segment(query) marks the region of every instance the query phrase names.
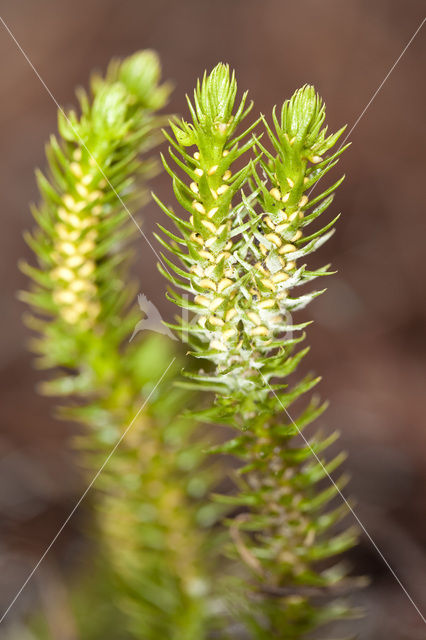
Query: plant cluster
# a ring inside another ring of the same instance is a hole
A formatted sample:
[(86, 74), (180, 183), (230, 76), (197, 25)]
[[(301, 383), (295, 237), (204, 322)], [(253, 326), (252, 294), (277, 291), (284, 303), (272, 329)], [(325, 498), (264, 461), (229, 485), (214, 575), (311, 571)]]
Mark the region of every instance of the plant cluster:
[(305, 307), (320, 291), (305, 291), (299, 295), (296, 288), (330, 273), (327, 266), (311, 271), (304, 260), (330, 237), (335, 219), (308, 235), (305, 230), (327, 209), (342, 178), (310, 200), (308, 194), (338, 160), (345, 147), (331, 151), (344, 129), (330, 136), (324, 126), (325, 106), (311, 85), (301, 88), (272, 115), (273, 128), (262, 118), (271, 149), (250, 133), (257, 122), (241, 132), (237, 129), (247, 115), (246, 93), (236, 106), (236, 82), (228, 67), (220, 64), (196, 86), (193, 103), (188, 100), (191, 122), (181, 120), (171, 124), (174, 138), (167, 134), (176, 171), (164, 160), (164, 166), (172, 177), (175, 197), (188, 215), (179, 215), (161, 204), (163, 210), (174, 222), (180, 235), (168, 233), (162, 242), (176, 260), (166, 260), (173, 273), (162, 270), (175, 287), (189, 293), (189, 300), (175, 292), (170, 295), (177, 304), (194, 312), (196, 322), (182, 322), (176, 328), (186, 336), (194, 356), (210, 363), (207, 372), (204, 362), (198, 373), (188, 372), (188, 387), (214, 393), (214, 404), (196, 415), (201, 420), (227, 425), (235, 431), (228, 441), (213, 451), (231, 455), (239, 461), (234, 493), (215, 497), (234, 508), (228, 517), (229, 539), (226, 553), (236, 563), (246, 565), (248, 575), (242, 574), (244, 596), (240, 613), (254, 638), (298, 638), (324, 621), (348, 614), (348, 608), (337, 600), (318, 607), (309, 590), (330, 593), (346, 574), (342, 563), (320, 564), (348, 549), (356, 541), (353, 530), (334, 532), (332, 528), (346, 513), (346, 505), (325, 509), (337, 492), (337, 487), (317, 485), (342, 463), (343, 453), (325, 463), (318, 457), (336, 438), (336, 433), (326, 438), (318, 431), (309, 442), (300, 438), (301, 430), (315, 420), (325, 408), (312, 399), (293, 421), (287, 409), (315, 386), (319, 380), (308, 375), (296, 382), (289, 378), (309, 349), (298, 347), (305, 337), (302, 331), (308, 323), (293, 324), (290, 314)]
[[(238, 103), (236, 77), (221, 63), (197, 84), (192, 102), (188, 100), (190, 121), (174, 118), (165, 132), (173, 165), (161, 156), (182, 212), (175, 212), (153, 196), (178, 230), (160, 225), (159, 241), (168, 252), (159, 268), (173, 285), (167, 296), (192, 316), (173, 326), (190, 346), (192, 358), (185, 361), (173, 342), (162, 336), (149, 334), (128, 343), (138, 317), (133, 304), (136, 286), (129, 283), (129, 244), (138, 234), (128, 206), (146, 201), (147, 181), (156, 171), (156, 160), (146, 154), (160, 141), (159, 129), (164, 120), (156, 114), (166, 103), (170, 87), (160, 84), (160, 68), (156, 54), (146, 51), (110, 65), (105, 78), (94, 76), (90, 94), (79, 92), (80, 114), (59, 112), (59, 139), (52, 137), (47, 148), (48, 176), (37, 173), (42, 202), (32, 210), (38, 226), (26, 239), (38, 258), (38, 266), (21, 265), (33, 284), (21, 296), (33, 309), (25, 320), (37, 336), (31, 343), (39, 365), (56, 373), (41, 385), (42, 392), (61, 398), (60, 417), (80, 422), (84, 431), (73, 440), (89, 480), (102, 467), (97, 484), (97, 529), (101, 542), (101, 558), (110, 562), (114, 576), (113, 598), (120, 603), (131, 636), (139, 640), (236, 638), (258, 640), (303, 638), (322, 623), (350, 614), (348, 606), (335, 595), (347, 582), (345, 565), (334, 558), (356, 542), (355, 532), (335, 527), (346, 514), (345, 506), (329, 506), (344, 479), (331, 486), (323, 482), (343, 462), (343, 453), (326, 462), (321, 453), (337, 439), (317, 432), (308, 443), (303, 432), (326, 408), (314, 398), (303, 406), (302, 399), (319, 381), (308, 375), (294, 381), (295, 371), (308, 350), (302, 344), (308, 322), (294, 323), (291, 317), (322, 292), (304, 286), (330, 273), (328, 266), (311, 270), (304, 260), (331, 236), (335, 219), (308, 232), (307, 228), (326, 211), (342, 178), (311, 199), (311, 191), (336, 164), (345, 147), (332, 151), (343, 131), (327, 134), (324, 103), (311, 86), (304, 86), (272, 114), (272, 126), (262, 117), (242, 128), (252, 109), (245, 93)], [(201, 423), (227, 426), (226, 437), (219, 440), (213, 428), (200, 427)], [(104, 461), (117, 441), (119, 445), (103, 469)], [(185, 363), (184, 380), (178, 373)]]
[(166, 103), (169, 87), (161, 84), (158, 58), (153, 52), (143, 51), (121, 62), (112, 62), (105, 78), (93, 77), (90, 95), (79, 91), (80, 114), (59, 112), (60, 140), (52, 136), (46, 151), (49, 175), (37, 174), (42, 201), (32, 210), (38, 227), (25, 238), (40, 262), (36, 268), (25, 263), (20, 266), (33, 282), (31, 289), (20, 296), (33, 310), (25, 319), (38, 336), (30, 342), (39, 366), (55, 371), (41, 386), (42, 392), (61, 398), (60, 417), (82, 423), (85, 431), (73, 440), (90, 482), (128, 426), (132, 426), (97, 481), (98, 531), (101, 541), (103, 562), (109, 562), (115, 570), (115, 595), (126, 614), (129, 628), (136, 638), (198, 638), (203, 618), (202, 599), (208, 587), (203, 572), (203, 523), (208, 515), (200, 513), (201, 499), (208, 487), (208, 476), (198, 466), (202, 453), (201, 444), (193, 439), (194, 422), (178, 416), (189, 401), (188, 392), (170, 389), (181, 357), (168, 339), (152, 334), (129, 343), (130, 334), (139, 316), (133, 304), (136, 285), (129, 282), (129, 241), (138, 233), (127, 207), (146, 200), (146, 179), (156, 171), (156, 162), (145, 153), (158, 143), (161, 119), (155, 112)]

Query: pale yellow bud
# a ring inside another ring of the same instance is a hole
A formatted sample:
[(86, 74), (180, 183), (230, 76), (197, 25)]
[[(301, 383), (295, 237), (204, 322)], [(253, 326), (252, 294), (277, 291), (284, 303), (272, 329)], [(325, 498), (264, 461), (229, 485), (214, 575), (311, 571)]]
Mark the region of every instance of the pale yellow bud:
[(271, 291), (275, 291), (276, 289), (276, 287), (273, 281), (267, 278), (265, 278), (261, 280), (261, 281), (264, 287), (270, 289)]
[(75, 245), (69, 242), (60, 242), (58, 248), (60, 252), (65, 253), (65, 254), (70, 256), (76, 253), (76, 249)]
[(202, 295), (197, 295), (196, 297), (195, 295), (194, 301), (195, 303), (205, 307), (209, 307), (210, 301), (208, 298)]
[(237, 334), (237, 330), (235, 328), (231, 328), (224, 331), (223, 331), (222, 335), (225, 341), (226, 339), (226, 341), (230, 338)]
[(255, 324), (260, 326), (261, 322), (260, 318), (257, 313), (251, 311), (247, 313), (247, 317)]
[(196, 242), (202, 246), (204, 245), (204, 243), (202, 237), (197, 233), (195, 232), (190, 235), (190, 240), (194, 242)]
[(222, 297), (217, 297), (213, 299), (213, 300), (209, 305), (209, 309), (213, 311), (214, 311), (221, 306), (221, 305), (224, 301), (224, 298)]
[(218, 284), (217, 288), (218, 292), (221, 292), (231, 286), (234, 283), (228, 278), (223, 278)]
[(216, 316), (210, 316), (208, 319), (209, 323), (214, 326), (223, 326), (224, 324), (223, 320)]
[(289, 253), (295, 251), (296, 249), (295, 245), (291, 244), (285, 244), (279, 249), (279, 253), (282, 254)]
[(225, 317), (226, 322), (228, 322), (232, 320), (237, 314), (237, 311), (233, 308), (231, 309), (229, 309), (226, 314)]
[(79, 163), (75, 162), (71, 162), (70, 167), (71, 172), (77, 177), (81, 177), (82, 175), (82, 171), (81, 166)]
[(210, 348), (213, 349), (221, 351), (225, 351), (226, 349), (225, 345), (221, 342), (220, 341), (215, 339), (210, 342)]
[(90, 289), (90, 283), (84, 280), (75, 279), (77, 280), (73, 280), (70, 284), (70, 289), (76, 293), (81, 292), (81, 291)]
[(288, 274), (285, 273), (281, 271), (272, 276), (272, 281), (277, 284), (285, 281), (290, 278), (289, 277)]
[(73, 197), (69, 194), (65, 194), (63, 198), (63, 201), (67, 209), (74, 209), (75, 205), (75, 201)]
[(79, 195), (83, 198), (86, 198), (88, 194), (89, 193), (87, 188), (84, 184), (80, 183), (77, 183), (76, 186), (76, 190)]
[(216, 261), (215, 260), (214, 257), (209, 251), (201, 250), (199, 252), (200, 257), (201, 257), (212, 262)]
[(84, 265), (82, 265), (78, 272), (81, 277), (86, 277), (90, 275), (94, 272), (95, 268), (95, 264), (92, 260), (88, 260)]
[(196, 211), (202, 214), (205, 214), (205, 209), (203, 205), (200, 202), (194, 201), (193, 206)]
[(89, 194), (88, 197), (89, 201), (93, 202), (102, 197), (102, 192), (98, 190), (95, 190)]
[(81, 182), (85, 185), (87, 186), (88, 185), (92, 182), (93, 178), (92, 174), (86, 174), (81, 178)]
[(210, 231), (211, 233), (216, 234), (217, 230), (215, 225), (211, 222), (208, 220), (202, 220), (202, 225)]
[(264, 268), (260, 262), (257, 262), (255, 265), (255, 267), (265, 275), (268, 275), (268, 273), (266, 269)]
[(260, 326), (253, 328), (250, 333), (254, 336), (269, 336), (269, 332), (267, 328), (264, 326)]
[(79, 251), (84, 254), (90, 252), (94, 250), (95, 246), (94, 242), (91, 240), (87, 239), (82, 242), (79, 247)]
[(52, 276), (55, 278), (61, 279), (67, 281), (67, 282), (71, 281), (74, 277), (74, 273), (71, 269), (64, 267), (59, 267), (52, 272)]
[(219, 253), (216, 258), (216, 263), (219, 263), (222, 259), (226, 259), (225, 260), (231, 257), (231, 255), (230, 253), (226, 251), (223, 251)]
[(76, 254), (74, 255), (69, 257), (66, 261), (67, 266), (71, 268), (75, 268), (80, 266), (84, 261), (84, 257), (80, 254)]
[(269, 216), (266, 216), (265, 219), (265, 221), (268, 227), (274, 231), (275, 231), (275, 226), (273, 222), (271, 220)]
[(272, 233), (266, 235), (266, 239), (267, 239), (278, 247), (282, 246), (282, 242), (280, 238), (276, 234)]
[(200, 285), (201, 287), (211, 289), (212, 291), (216, 291), (216, 285), (211, 279), (205, 278), (200, 281)]
[(73, 292), (67, 289), (68, 290), (62, 290), (54, 292), (53, 297), (55, 301), (59, 304), (73, 304), (76, 300), (76, 294)]
[(258, 307), (262, 309), (270, 308), (274, 306), (275, 304), (275, 300), (273, 299), (263, 299), (265, 300), (261, 300), (258, 304)]

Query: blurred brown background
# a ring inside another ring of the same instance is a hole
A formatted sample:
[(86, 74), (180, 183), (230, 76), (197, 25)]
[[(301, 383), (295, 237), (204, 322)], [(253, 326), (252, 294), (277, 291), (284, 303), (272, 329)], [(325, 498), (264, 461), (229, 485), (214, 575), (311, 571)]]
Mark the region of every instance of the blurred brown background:
[[(352, 146), (340, 164), (347, 176), (334, 201), (333, 212), (343, 211), (336, 235), (321, 252), (322, 262), (332, 261), (339, 274), (328, 280), (328, 292), (311, 307), (315, 322), (310, 331), (310, 365), (324, 377), (320, 392), (331, 401), (326, 424), (342, 431), (353, 478), (350, 491), (357, 497), (360, 518), (423, 613), (426, 608), (425, 569), (426, 438), (424, 424), (426, 278), (424, 205), (426, 128), (425, 121), (425, 67), (426, 35), (424, 26), (352, 134)], [(112, 56), (124, 56), (140, 48), (152, 47), (160, 53), (165, 76), (176, 84), (170, 110), (185, 113), (184, 93), (191, 91), (196, 77), (222, 59), (236, 68), (240, 89), (249, 88), (257, 110), (266, 113), (306, 82), (313, 83), (326, 101), (331, 130), (347, 123), (352, 126), (424, 17), (423, 0), (322, 0), (180, 0), (2, 1), (0, 13), (57, 100), (63, 106), (73, 105), (75, 86), (86, 83), (93, 68), (103, 70)], [(22, 231), (32, 225), (27, 203), (37, 198), (33, 169), (44, 164), (44, 142), (56, 126), (56, 106), (4, 28), (0, 24), (1, 93), (0, 118), (2, 145), (0, 183), (2, 221), (0, 369), (2, 413), (0, 439), (0, 611), (4, 610), (71, 509), (82, 485), (66, 441), (72, 428), (51, 418), (51, 401), (37, 397), (34, 386), (39, 377), (24, 346), (27, 334), (21, 323), (22, 305), (15, 299), (15, 291), (26, 284), (16, 265), (18, 258), (30, 255), (22, 239)], [(355, 626), (364, 640), (426, 638), (423, 621), (366, 538), (352, 557), (359, 568), (372, 576), (372, 585), (359, 598), (369, 610), (368, 618)], [(143, 290), (169, 320), (174, 310), (164, 301), (164, 284), (156, 270), (154, 253), (140, 237), (137, 268)], [(79, 554), (78, 528), (80, 513), (67, 527), (51, 554), (62, 566), (71, 565)], [(26, 610), (38, 605), (37, 580), (32, 580), (9, 614), (8, 620), (21, 625)], [(144, 210), (144, 231), (150, 237), (160, 214), (153, 203)], [(172, 201), (167, 178), (159, 176), (154, 188), (167, 201)]]

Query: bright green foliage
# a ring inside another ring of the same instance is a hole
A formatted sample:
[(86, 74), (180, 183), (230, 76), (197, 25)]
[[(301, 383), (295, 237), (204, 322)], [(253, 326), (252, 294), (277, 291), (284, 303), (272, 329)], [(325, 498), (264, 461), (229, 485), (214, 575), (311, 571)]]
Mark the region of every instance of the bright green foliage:
[[(160, 204), (167, 215), (172, 218), (182, 235), (181, 239), (163, 229), (172, 243), (160, 239), (163, 245), (177, 255), (186, 269), (181, 271), (164, 258), (176, 273), (176, 277), (165, 271), (165, 275), (176, 285), (188, 292), (198, 294), (188, 306), (200, 316), (197, 326), (183, 325), (182, 329), (189, 332), (189, 341), (202, 342), (210, 346), (210, 350), (203, 349), (203, 357), (207, 356), (218, 363), (228, 359), (231, 344), (235, 350), (238, 343), (236, 325), (238, 321), (234, 300), (241, 284), (235, 253), (236, 244), (234, 238), (250, 226), (250, 221), (241, 225), (242, 205), (233, 206), (233, 200), (247, 180), (251, 167), (247, 163), (233, 175), (229, 167), (254, 146), (254, 140), (246, 138), (254, 125), (239, 135), (235, 135), (236, 128), (247, 115), (252, 106), (245, 109), (246, 94), (233, 113), (237, 83), (226, 65), (218, 65), (209, 76), (205, 76), (194, 93), (195, 110), (188, 99), (193, 125), (182, 121), (177, 124), (171, 123), (176, 140), (165, 134), (167, 138), (183, 159), (179, 159), (170, 148), (170, 156), (192, 181), (189, 186), (171, 171), (164, 159), (164, 164), (173, 179), (174, 192), (178, 201), (190, 214), (189, 220), (180, 219), (170, 210)], [(184, 148), (195, 145), (197, 149), (191, 157)], [(173, 301), (187, 304), (173, 293)], [(176, 243), (187, 248), (187, 252), (180, 251)], [(202, 355), (196, 350), (195, 356)], [(220, 100), (215, 97), (219, 92)]]
[[(312, 87), (305, 86), (283, 105), (280, 115), (273, 113), (273, 129), (264, 121), (273, 152), (255, 138), (247, 139), (250, 128), (240, 134), (235, 130), (244, 117), (245, 94), (239, 107), (235, 107), (236, 83), (227, 66), (219, 65), (197, 85), (193, 104), (188, 103), (193, 123), (181, 121), (172, 125), (175, 139), (170, 138), (172, 159), (189, 178), (183, 179), (168, 167), (177, 200), (190, 215), (184, 217), (160, 205), (177, 227), (179, 236), (164, 230), (169, 240), (161, 240), (180, 264), (167, 260), (173, 274), (165, 273), (174, 285), (189, 294), (189, 300), (173, 291), (172, 300), (195, 313), (190, 323), (183, 322), (177, 327), (192, 347), (194, 356), (205, 359), (198, 374), (187, 373), (186, 387), (216, 392), (214, 406), (197, 414), (202, 421), (223, 423), (237, 430), (236, 436), (214, 451), (234, 455), (240, 462), (234, 494), (217, 498), (235, 510), (229, 517), (228, 572), (241, 577), (240, 594), (229, 611), (230, 618), (241, 618), (253, 639), (299, 639), (319, 624), (349, 613), (344, 604), (328, 599), (344, 577), (344, 567), (330, 560), (353, 545), (356, 539), (352, 531), (336, 533), (333, 527), (346, 513), (345, 507), (327, 508), (337, 489), (321, 482), (342, 463), (341, 454), (323, 466), (313, 457), (311, 447), (318, 456), (335, 440), (336, 434), (325, 439), (317, 432), (306, 447), (297, 435), (325, 409), (312, 399), (300, 413), (300, 397), (311, 390), (318, 380), (308, 376), (293, 384), (288, 379), (308, 350), (297, 348), (305, 336), (299, 333), (308, 323), (294, 325), (289, 314), (305, 307), (320, 291), (295, 293), (297, 287), (329, 273), (327, 267), (310, 271), (304, 259), (330, 237), (334, 220), (307, 236), (304, 229), (327, 209), (340, 180), (309, 201), (309, 190), (334, 166), (343, 149), (329, 153), (343, 131), (327, 137), (324, 104)], [(296, 428), (286, 411), (297, 400)], [(206, 360), (212, 364), (206, 373)]]
[(154, 386), (170, 364), (172, 357), (171, 342), (161, 336), (154, 336), (109, 358), (108, 368), (111, 373), (108, 390), (80, 410), (71, 409), (66, 413), (99, 433), (96, 438), (84, 436), (79, 442), (85, 450), (92, 445), (90, 461), (94, 470), (98, 469), (123, 430), (131, 422), (145, 398), (148, 403), (98, 479), (97, 486), (104, 494), (98, 505), (99, 513), (98, 523), (104, 546), (104, 552), (115, 569), (115, 598), (121, 604), (132, 637), (156, 640), (166, 636), (177, 640), (183, 637), (196, 640), (204, 637), (202, 631), (206, 614), (203, 603), (209, 587), (203, 568), (204, 546), (203, 520), (204, 496), (209, 487), (209, 474), (199, 469), (203, 454), (200, 443), (193, 442), (194, 421), (178, 417), (190, 401), (187, 394), (170, 388), (179, 368), (178, 360), (168, 371), (166, 376), (152, 394)]
[(27, 322), (38, 334), (32, 345), (39, 357), (39, 365), (56, 370), (56, 377), (43, 384), (43, 392), (63, 397), (60, 415), (84, 424), (84, 433), (75, 441), (90, 482), (123, 432), (137, 414), (143, 402), (149, 401), (97, 480), (101, 546), (115, 570), (116, 592), (114, 599), (121, 603), (134, 638), (149, 640), (201, 640), (204, 615), (203, 599), (208, 588), (201, 569), (204, 543), (202, 499), (209, 486), (209, 474), (198, 469), (202, 456), (201, 445), (193, 438), (193, 421), (176, 417), (189, 402), (187, 392), (169, 389), (179, 363), (169, 341), (158, 336), (127, 342), (139, 314), (129, 307), (136, 289), (128, 286), (127, 241), (138, 232), (123, 205), (143, 198), (145, 181), (155, 168), (151, 160), (142, 160), (139, 154), (151, 148), (158, 140), (159, 117), (154, 112), (166, 102), (167, 85), (159, 86), (160, 68), (154, 53), (142, 51), (121, 63), (112, 64), (105, 79), (93, 78), (91, 96), (79, 92), (81, 116), (59, 114), (60, 142), (53, 136), (47, 148), (49, 176), (38, 174), (42, 203), (33, 211), (38, 227), (27, 239), (39, 262), (38, 269), (24, 264), (23, 269), (33, 280), (31, 291), (21, 294), (35, 313)]
[[(160, 70), (158, 60), (151, 51), (133, 55), (121, 65), (113, 62), (105, 79), (96, 76), (92, 81), (92, 101), (84, 91), (79, 92), (81, 118), (72, 111), (67, 115), (59, 111), (59, 130), (63, 139), (61, 144), (53, 135), (46, 149), (50, 173), (49, 180), (39, 171), (37, 176), (42, 199), (40, 206), (32, 210), (38, 226), (33, 235), (27, 235), (27, 241), (38, 257), (40, 270), (23, 265), (23, 269), (33, 278), (35, 285), (30, 293), (21, 296), (34, 307), (58, 319), (44, 327), (36, 325), (44, 337), (35, 346), (41, 357), (40, 364), (72, 366), (79, 362), (79, 353), (86, 352), (88, 340), (93, 352), (93, 333), (87, 331), (96, 325), (96, 337), (102, 340), (102, 332), (108, 330), (114, 344), (118, 344), (133, 324), (134, 316), (118, 324), (116, 315), (124, 311), (134, 292), (123, 286), (121, 271), (126, 255), (123, 245), (128, 236), (137, 232), (123, 205), (142, 195), (135, 181), (137, 175), (147, 178), (153, 171), (153, 161), (139, 159), (138, 154), (152, 147), (158, 139), (158, 120), (150, 105), (162, 106), (167, 94), (167, 85), (158, 86)], [(82, 343), (79, 351), (75, 349), (76, 338)], [(135, 77), (141, 73), (141, 86), (137, 85)], [(64, 332), (72, 338), (64, 342)]]
[[(169, 87), (160, 84), (160, 69), (155, 53), (143, 52), (111, 65), (105, 78), (93, 78), (91, 95), (79, 92), (81, 114), (59, 114), (60, 141), (53, 137), (47, 149), (50, 174), (38, 176), (42, 202), (34, 211), (38, 229), (26, 238), (38, 258), (39, 267), (22, 266), (33, 281), (31, 290), (21, 295), (34, 309), (27, 322), (38, 335), (32, 344), (41, 366), (55, 370), (57, 376), (42, 385), (45, 393), (63, 397), (60, 415), (82, 423), (85, 432), (75, 441), (90, 481), (126, 427), (138, 416), (96, 483), (102, 554), (112, 566), (115, 592), (132, 637), (145, 640), (197, 640), (234, 637), (255, 640), (299, 640), (321, 623), (347, 615), (349, 609), (332, 594), (344, 585), (345, 570), (334, 558), (355, 542), (354, 533), (334, 528), (346, 513), (344, 506), (329, 506), (337, 491), (325, 477), (341, 465), (342, 453), (323, 465), (316, 459), (337, 437), (314, 434), (309, 446), (301, 444), (299, 431), (311, 424), (325, 408), (313, 400), (300, 410), (302, 398), (318, 381), (308, 376), (294, 383), (289, 379), (308, 350), (300, 347), (307, 322), (294, 324), (290, 314), (304, 308), (320, 292), (295, 289), (329, 273), (327, 267), (310, 271), (303, 260), (330, 237), (335, 220), (309, 234), (304, 230), (326, 210), (340, 181), (309, 200), (311, 189), (336, 163), (343, 150), (331, 151), (343, 130), (327, 137), (324, 105), (311, 86), (300, 89), (272, 118), (272, 128), (262, 119), (269, 142), (250, 134), (259, 121), (240, 131), (250, 109), (245, 96), (236, 103), (237, 85), (227, 66), (220, 64), (199, 83), (189, 104), (191, 122), (175, 119), (166, 135), (177, 174), (163, 157), (178, 202), (189, 215), (182, 217), (159, 203), (178, 228), (176, 234), (162, 227), (161, 243), (170, 253), (161, 269), (174, 286), (169, 297), (194, 316), (175, 327), (204, 364), (178, 387), (171, 385), (182, 362), (171, 343), (158, 335), (127, 343), (138, 316), (131, 305), (136, 287), (128, 287), (128, 242), (138, 232), (124, 205), (144, 199), (146, 182), (156, 164), (139, 156), (157, 143), (160, 120), (155, 112), (164, 105)], [(208, 505), (204, 500), (218, 476), (205, 466), (203, 449), (192, 418), (182, 412), (194, 403), (193, 389), (214, 392), (214, 405), (195, 414), (201, 421), (224, 424), (234, 430), (234, 436), (212, 451), (238, 460), (234, 490)], [(222, 512), (227, 514), (225, 534), (205, 533)], [(297, 401), (294, 424), (286, 410)]]

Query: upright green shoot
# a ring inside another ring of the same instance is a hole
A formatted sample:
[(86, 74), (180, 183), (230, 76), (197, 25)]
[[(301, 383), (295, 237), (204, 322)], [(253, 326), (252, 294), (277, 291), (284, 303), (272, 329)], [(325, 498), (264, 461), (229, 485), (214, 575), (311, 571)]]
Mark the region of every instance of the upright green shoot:
[[(312, 86), (303, 87), (272, 116), (272, 127), (262, 118), (271, 146), (258, 137), (247, 137), (252, 127), (240, 134), (236, 128), (247, 114), (245, 93), (239, 106), (235, 107), (236, 83), (227, 66), (220, 64), (198, 84), (189, 106), (192, 122), (174, 122), (170, 154), (177, 167), (176, 172), (164, 163), (172, 178), (175, 195), (186, 216), (160, 205), (178, 228), (178, 235), (165, 231), (170, 241), (162, 239), (175, 260), (167, 260), (174, 275), (166, 274), (176, 288), (185, 291), (190, 300), (173, 291), (174, 302), (195, 314), (191, 321), (178, 326), (192, 348), (193, 355), (204, 360), (198, 374), (187, 372), (187, 387), (215, 393), (214, 405), (198, 413), (199, 420), (222, 423), (236, 430), (233, 437), (215, 451), (231, 455), (240, 461), (233, 494), (216, 498), (233, 509), (228, 518), (229, 537), (226, 553), (230, 561), (229, 576), (239, 576), (239, 597), (230, 605), (229, 616), (243, 621), (252, 638), (263, 640), (300, 638), (321, 623), (348, 614), (347, 605), (332, 598), (334, 588), (343, 582), (346, 567), (333, 559), (355, 543), (354, 531), (336, 531), (333, 526), (346, 515), (346, 506), (326, 508), (338, 490), (333, 485), (324, 487), (321, 482), (343, 462), (343, 453), (326, 462), (321, 453), (336, 439), (336, 433), (324, 438), (319, 431), (307, 443), (300, 440), (299, 433), (320, 415), (325, 407), (313, 399), (300, 411), (300, 398), (315, 386), (319, 380), (308, 375), (294, 383), (289, 378), (309, 349), (299, 348), (307, 322), (295, 323), (290, 315), (306, 306), (320, 291), (305, 291), (298, 295), (296, 288), (330, 273), (327, 267), (310, 271), (304, 260), (330, 237), (335, 219), (306, 236), (305, 229), (327, 209), (342, 178), (310, 200), (310, 189), (335, 165), (344, 148), (330, 152), (344, 130), (327, 136), (324, 104)], [(291, 418), (288, 410), (297, 400), (297, 413)]]

